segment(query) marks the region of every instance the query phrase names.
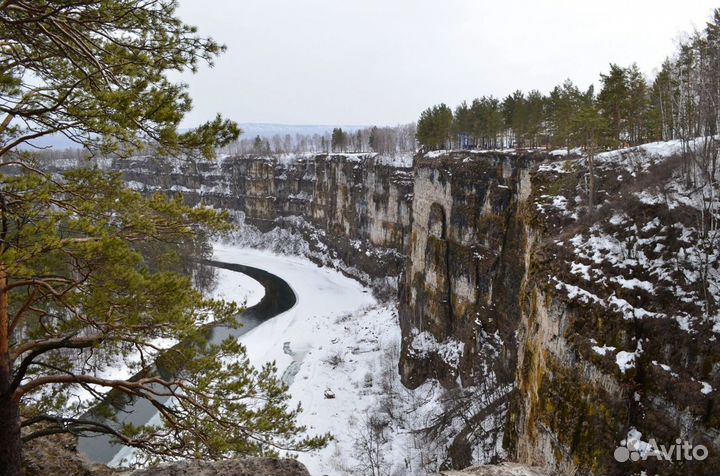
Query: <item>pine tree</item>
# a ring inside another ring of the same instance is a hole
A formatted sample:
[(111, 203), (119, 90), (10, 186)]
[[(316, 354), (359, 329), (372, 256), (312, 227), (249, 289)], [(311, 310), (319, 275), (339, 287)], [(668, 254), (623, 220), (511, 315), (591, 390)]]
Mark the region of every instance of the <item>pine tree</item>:
[(442, 104), (429, 108), (422, 112), (417, 125), (416, 137), (422, 148), (426, 150), (433, 150), (442, 149), (451, 146), (452, 140), (451, 138), (453, 126), (453, 114), (451, 109), (445, 104)]
[(375, 126), (373, 126), (370, 131), (369, 140), (369, 146), (371, 150), (375, 152), (379, 152), (378, 137), (378, 128)]
[(629, 139), (630, 143), (634, 145), (642, 142), (647, 138), (648, 134), (649, 93), (647, 82), (638, 67), (634, 62), (630, 67), (626, 69), (625, 75), (627, 80), (627, 93), (625, 113), (626, 121), (626, 129), (625, 134)]
[(347, 147), (347, 134), (340, 128), (334, 128), (332, 132), (331, 139), (331, 145), (333, 152), (345, 152)]
[(591, 217), (594, 213), (596, 200), (596, 177), (594, 160), (598, 149), (603, 147), (608, 141), (608, 121), (601, 113), (594, 95), (594, 89), (592, 85), (580, 99), (577, 111), (572, 118), (570, 126), (570, 139), (572, 143), (581, 146), (585, 152), (588, 175), (588, 213)]
[(518, 90), (504, 99), (501, 107), (505, 123), (506, 136), (514, 135), (515, 143), (517, 147), (523, 147), (527, 133), (527, 112), (524, 94)]
[(602, 88), (598, 96), (598, 101), (602, 112), (609, 124), (609, 134), (619, 143), (626, 139), (623, 133), (627, 124), (628, 101), (629, 93), (627, 71), (623, 68), (615, 64), (611, 64), (609, 74), (601, 74)]
[(544, 131), (544, 120), (546, 113), (546, 99), (540, 91), (535, 90), (528, 92), (525, 108), (525, 115), (527, 123), (526, 127), (528, 139), (531, 146), (536, 147), (545, 141), (541, 140), (541, 135)]
[(479, 143), (484, 148), (496, 148), (498, 145), (498, 140), (504, 128), (504, 120), (499, 100), (491, 96), (487, 97), (484, 97), (474, 100), (470, 108), (470, 110), (473, 120), (473, 132)]
[(548, 100), (548, 106), (546, 110), (547, 118), (550, 128), (551, 141), (554, 145), (567, 148), (569, 150), (574, 143), (573, 140), (573, 124), (583, 104), (583, 95), (577, 87), (569, 79), (564, 82), (562, 86), (556, 86), (550, 94)]
[[(17, 146), (57, 132), (81, 144), (89, 154), (108, 153), (129, 154), (145, 148), (158, 155), (213, 158), (215, 147), (231, 143), (241, 133), (235, 124), (220, 117), (183, 134), (177, 128), (191, 104), (186, 88), (167, 79), (170, 71), (196, 70), (201, 61), (211, 62), (224, 48), (177, 19), (175, 2), (168, 0), (42, 1), (16, 0), (0, 4), (0, 34), (6, 39), (0, 81), (0, 219), (0, 466), (4, 475), (19, 476), (23, 441), (57, 433), (106, 433), (125, 444), (162, 457), (191, 457), (224, 458), (238, 454), (271, 454), (280, 449), (306, 450), (326, 444), (326, 437), (306, 438), (296, 420), (299, 409), (289, 408), (286, 387), (280, 383), (272, 366), (254, 370), (236, 340), (209, 346), (202, 325), (211, 315), (220, 323), (233, 324), (237, 309), (232, 305), (204, 300), (187, 277), (153, 266), (142, 250), (154, 243), (174, 243), (193, 239), (200, 233), (219, 233), (228, 230), (228, 215), (207, 209), (186, 207), (180, 197), (171, 200), (159, 195), (146, 197), (127, 189), (119, 177), (91, 169), (59, 175), (46, 171)], [(82, 417), (88, 405), (70, 397), (83, 388), (96, 397), (109, 390), (150, 401), (162, 418), (162, 427), (111, 426)], [(173, 361), (179, 373), (164, 377), (150, 374), (135, 380), (107, 379), (97, 375), (106, 361), (127, 361), (132, 351), (146, 357), (154, 354), (156, 338), (174, 339), (187, 345), (163, 357)]]
[(262, 154), (266, 152), (265, 141), (258, 135), (257, 135), (254, 140), (253, 147), (253, 152), (257, 154)]
[[(461, 136), (466, 137), (472, 132), (472, 117), (471, 112), (466, 102), (464, 100), (456, 109), (453, 118), (453, 124), (452, 128), (454, 134), (459, 140)], [(465, 145), (475, 145), (473, 144), (457, 144), (461, 147)]]

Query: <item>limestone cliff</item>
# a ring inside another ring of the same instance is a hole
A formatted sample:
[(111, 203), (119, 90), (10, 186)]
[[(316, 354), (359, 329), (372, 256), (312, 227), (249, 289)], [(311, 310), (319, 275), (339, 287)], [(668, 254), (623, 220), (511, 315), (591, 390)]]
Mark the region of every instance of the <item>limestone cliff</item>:
[[(336, 266), (393, 294), (398, 283), (402, 347), (399, 368), (404, 383), (411, 389), (434, 377), (448, 388), (472, 389), (470, 409), (462, 416), (465, 425), (447, 437), (453, 466), (461, 467), (482, 459), (487, 449), (503, 443), (506, 458), (561, 474), (655, 474), (712, 474), (720, 459), (720, 417), (717, 410), (720, 366), (719, 326), (720, 278), (718, 250), (717, 183), (706, 192), (686, 179), (691, 167), (670, 155), (657, 156), (648, 148), (598, 156), (596, 210), (589, 214), (586, 161), (579, 157), (552, 161), (546, 154), (454, 152), (415, 156), (413, 167), (395, 167), (373, 154), (225, 158), (213, 163), (182, 164), (133, 159), (113, 163), (136, 189), (184, 193), (187, 199), (243, 212), (246, 221), (265, 231), (278, 227), (303, 234), (319, 261)], [(632, 436), (645, 444), (651, 439), (669, 446), (678, 438), (708, 448), (709, 455), (704, 461), (616, 461), (613, 450)]]
[(265, 232), (277, 227), (300, 233), (316, 253), (312, 256), (334, 261), (322, 264), (350, 265), (342, 269), (367, 283), (382, 286), (390, 285), (393, 295), (397, 278), (402, 271), (409, 232), (412, 194), (411, 169), (386, 164), (374, 154), (302, 155), (225, 157), (214, 162), (187, 163), (156, 161), (140, 158), (114, 161), (112, 168), (123, 171), (130, 184), (141, 190), (182, 192), (191, 203), (199, 202), (244, 213), (245, 221)]
[(492, 376), (499, 386), (514, 380), (515, 352), (514, 333), (520, 320), (520, 309), (517, 297), (524, 270), (523, 252), (527, 234), (517, 209), (530, 192), (529, 171), (534, 159), (530, 156), (487, 155), (458, 153), (440, 157), (418, 159), (415, 169), (412, 224), (407, 262), (400, 293), (400, 318), (403, 335), (403, 346), (400, 368), (404, 383), (412, 389), (431, 376), (449, 386), (458, 384), (473, 385)]

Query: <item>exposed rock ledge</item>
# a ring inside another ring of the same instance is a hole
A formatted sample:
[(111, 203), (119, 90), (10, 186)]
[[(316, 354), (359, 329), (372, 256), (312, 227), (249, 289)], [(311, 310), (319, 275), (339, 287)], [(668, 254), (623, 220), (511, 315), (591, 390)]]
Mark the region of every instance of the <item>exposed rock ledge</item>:
[(118, 474), (118, 476), (310, 476), (308, 471), (302, 463), (292, 459), (254, 458), (242, 458), (223, 461), (184, 461), (152, 468), (142, 469)]
[(516, 463), (505, 462), (495, 465), (486, 465), (476, 466), (457, 471), (445, 471), (440, 473), (441, 476), (547, 476), (540, 469)]
[(34, 440), (26, 445), (23, 452), (24, 462), (24, 475), (29, 476), (62, 475), (67, 476), (311, 476), (303, 464), (293, 459), (256, 458), (240, 458), (222, 461), (187, 460), (156, 467), (123, 472), (103, 465), (91, 463), (86, 457), (77, 451), (77, 438), (67, 433)]

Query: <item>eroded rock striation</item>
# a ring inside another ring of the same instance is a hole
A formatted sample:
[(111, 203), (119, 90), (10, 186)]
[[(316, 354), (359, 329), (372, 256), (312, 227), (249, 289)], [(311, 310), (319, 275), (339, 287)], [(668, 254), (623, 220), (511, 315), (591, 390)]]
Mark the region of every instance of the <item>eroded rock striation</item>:
[(112, 168), (123, 171), (129, 183), (140, 190), (182, 192), (191, 203), (201, 202), (243, 213), (246, 222), (265, 232), (278, 227), (301, 235), (310, 247), (309, 257), (323, 264), (335, 266), (378, 289), (390, 287), (389, 293), (394, 293), (398, 277), (403, 269), (411, 216), (412, 172), (410, 168), (392, 166), (373, 154), (333, 155), (302, 155), (225, 157), (213, 162), (184, 163), (138, 158), (114, 161)]

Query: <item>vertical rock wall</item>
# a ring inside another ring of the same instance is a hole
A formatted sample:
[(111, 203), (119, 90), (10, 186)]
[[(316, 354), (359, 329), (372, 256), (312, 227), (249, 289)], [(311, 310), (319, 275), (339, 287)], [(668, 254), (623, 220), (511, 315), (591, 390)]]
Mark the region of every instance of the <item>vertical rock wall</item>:
[(316, 252), (363, 281), (380, 285), (390, 282), (388, 293), (395, 294), (393, 284), (403, 269), (411, 216), (412, 176), (410, 169), (381, 164), (374, 154), (337, 155), (301, 155), (229, 157), (213, 162), (186, 164), (161, 162), (143, 158), (115, 161), (112, 168), (122, 171), (129, 183), (140, 190), (182, 192), (190, 203), (204, 203), (244, 213), (246, 221), (265, 232), (278, 227), (301, 233)]
[(400, 369), (404, 383), (413, 389), (432, 376), (448, 386), (477, 384), (492, 374), (502, 383), (509, 384), (514, 380), (515, 350), (514, 333), (520, 320), (520, 309), (517, 298), (524, 271), (526, 232), (518, 210), (529, 191), (528, 173), (533, 159), (529, 157), (457, 153), (435, 158), (418, 160), (414, 174), (413, 216), (406, 270), (401, 284), (400, 313), (403, 341)]
[(476, 461), (491, 462), (500, 455), (508, 404), (515, 378), (516, 358), (516, 332), (521, 321), (521, 310), (518, 298), (525, 271), (527, 233), (521, 212), (529, 191), (529, 171), (536, 157), (498, 154), (454, 153), (417, 160), (414, 175), (413, 215), (406, 269), (400, 284), (399, 305), (402, 344), (399, 368), (403, 384), (414, 389), (432, 377), (473, 404), (466, 407), (453, 402), (452, 396), (438, 412), (446, 415), (461, 414), (464, 421), (448, 441), (450, 465), (459, 469)]

